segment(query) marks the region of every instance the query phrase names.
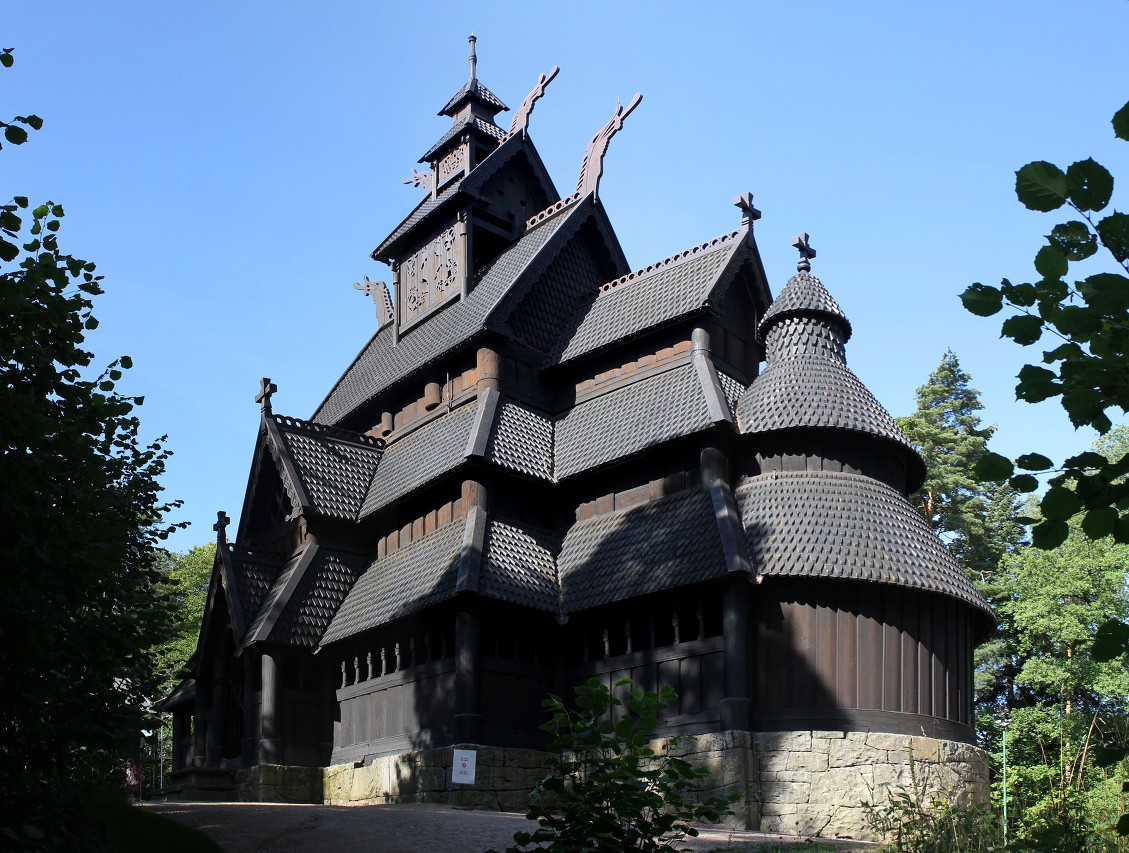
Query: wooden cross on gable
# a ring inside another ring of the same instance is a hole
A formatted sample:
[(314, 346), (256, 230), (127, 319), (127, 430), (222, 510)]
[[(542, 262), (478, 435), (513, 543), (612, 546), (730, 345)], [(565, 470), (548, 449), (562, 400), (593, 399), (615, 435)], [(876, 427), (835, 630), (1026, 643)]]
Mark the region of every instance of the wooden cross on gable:
[(744, 192), (733, 198), (733, 204), (742, 211), (742, 225), (746, 226), (761, 218), (761, 212), (753, 206), (753, 195), (748, 192)]
[(277, 390), (277, 386), (271, 381), (269, 377), (263, 377), (260, 381), (260, 390), (254, 398), (256, 402), (261, 404), (263, 414), (268, 415), (272, 414), (271, 403), (271, 397)]
[(810, 246), (808, 232), (802, 232), (794, 238), (792, 245), (799, 250), (800, 256), (800, 260), (797, 266), (798, 271), (803, 272), (807, 272), (811, 270), (810, 260), (816, 257), (817, 253), (815, 249)]
[(212, 529), (217, 533), (217, 544), (223, 544), (226, 540), (226, 528), (230, 521), (230, 519), (224, 511), (221, 510), (217, 512), (217, 520)]

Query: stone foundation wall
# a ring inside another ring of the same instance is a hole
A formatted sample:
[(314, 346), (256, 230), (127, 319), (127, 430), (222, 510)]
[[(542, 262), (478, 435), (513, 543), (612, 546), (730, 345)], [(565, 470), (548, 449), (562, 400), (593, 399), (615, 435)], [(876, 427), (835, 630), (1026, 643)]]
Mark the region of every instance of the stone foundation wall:
[[(738, 795), (725, 825), (809, 837), (841, 837), (878, 841), (866, 825), (866, 804), (886, 804), (891, 794), (916, 788), (930, 798), (941, 797), (963, 803), (987, 801), (989, 789), (987, 756), (976, 746), (940, 739), (875, 733), (812, 731), (761, 733), (730, 731), (684, 737), (672, 746), (666, 739), (652, 742), (657, 752), (670, 746), (677, 755), (710, 771), (695, 794), (700, 797)], [(529, 791), (547, 771), (549, 754), (537, 750), (463, 745), (476, 751), (476, 780), (472, 786), (452, 783), (453, 747), (435, 748), (370, 759), (359, 766), (351, 763), (322, 768), (259, 766), (238, 772), (239, 799), (266, 802), (322, 802), (335, 805), (425, 802), (522, 812), (527, 808)]]
[(879, 733), (828, 731), (802, 731), (755, 734), (759, 770), (760, 830), (811, 837), (830, 836), (877, 840), (866, 825), (864, 804), (888, 804), (890, 795), (916, 788), (930, 798), (943, 798), (965, 804), (987, 801), (989, 793), (988, 766), (985, 753), (973, 745), (948, 740)]
[[(323, 797), (326, 804), (376, 804), (414, 802), (446, 803), (467, 808), (483, 808), (510, 811), (525, 811), (528, 806), (528, 796), (535, 783), (547, 773), (547, 753), (535, 750), (464, 745), (457, 747), (426, 749), (398, 755), (373, 758), (362, 765), (344, 764), (324, 768)], [(456, 784), (451, 781), (454, 748), (474, 749), (476, 753), (476, 775), (474, 785)]]

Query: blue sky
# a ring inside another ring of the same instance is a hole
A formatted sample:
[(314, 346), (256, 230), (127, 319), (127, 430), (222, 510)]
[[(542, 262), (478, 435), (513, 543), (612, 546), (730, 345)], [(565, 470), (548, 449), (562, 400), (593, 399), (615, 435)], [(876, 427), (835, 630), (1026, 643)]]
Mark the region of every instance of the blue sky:
[[(477, 34), (479, 78), (512, 108), (554, 63), (562, 70), (531, 118), (530, 133), (561, 192), (573, 186), (588, 138), (637, 90), (645, 96), (609, 149), (600, 192), (632, 265), (637, 268), (738, 226), (730, 198), (747, 189), (763, 214), (755, 233), (775, 293), (796, 269), (791, 237), (805, 229), (819, 253), (813, 267), (855, 326), (847, 362), (894, 416), (912, 412), (915, 390), (951, 347), (984, 396), (986, 422), (999, 426), (993, 449), (1012, 455), (1036, 449), (1058, 458), (1088, 445), (1093, 434), (1073, 429), (1056, 403), (1031, 406), (1013, 401), (1014, 375), (1039, 353), (998, 339), (999, 321), (964, 313), (957, 296), (969, 283), (1032, 280), (1034, 254), (1057, 217), (1025, 211), (1013, 198), (1014, 169), (1037, 158), (1065, 165), (1091, 155), (1119, 176), (1129, 175), (1129, 145), (1114, 140), (1108, 119), (1129, 97), (1129, 2), (825, 2), (492, 4), (232, 2), (55, 2), (49, 16), (42, 3), (6, 0), (4, 45), (16, 48), (17, 65), (0, 76), (5, 114), (37, 112), (47, 123), (26, 145), (0, 154), (5, 193), (64, 203), (67, 213), (60, 241), (69, 252), (97, 262), (108, 291), (95, 305), (101, 325), (88, 341), (103, 362), (125, 353), (135, 360), (123, 389), (147, 396), (139, 415), (149, 436), (167, 433), (174, 454), (164, 481), (167, 495), (186, 502), (173, 519), (193, 522), (170, 541), (177, 550), (210, 540), (216, 509), (239, 514), (258, 422), (254, 395), (264, 374), (276, 381), (275, 411), (307, 418), (375, 328), (372, 304), (350, 286), (363, 276), (390, 278), (368, 254), (417, 202), (420, 192), (399, 182), (450, 123), (435, 113), (466, 79), (467, 34)], [(1118, 186), (1113, 205), (1129, 205)]]

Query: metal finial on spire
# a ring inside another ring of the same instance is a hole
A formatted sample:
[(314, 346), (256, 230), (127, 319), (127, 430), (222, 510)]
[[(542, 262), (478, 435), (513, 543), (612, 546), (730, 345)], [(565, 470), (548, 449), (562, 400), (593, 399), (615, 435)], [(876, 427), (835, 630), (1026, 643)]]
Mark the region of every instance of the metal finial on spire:
[(271, 381), (269, 377), (263, 377), (260, 381), (260, 391), (254, 398), (256, 402), (261, 404), (263, 414), (268, 415), (272, 414), (271, 403), (271, 395), (277, 391), (277, 386)]
[(793, 239), (792, 246), (798, 249), (800, 254), (800, 260), (797, 265), (798, 272), (809, 272), (811, 268), (810, 260), (816, 257), (817, 253), (815, 249), (809, 245), (809, 236), (807, 232), (802, 232)]
[(761, 218), (761, 212), (753, 206), (753, 195), (747, 191), (733, 198), (733, 204), (742, 211), (742, 226), (749, 226), (752, 222)]
[(476, 52), (475, 48), (476, 40), (476, 36), (472, 33), (469, 37), (469, 58), (470, 80), (473, 83), (476, 79)]
[(226, 529), (230, 520), (225, 511), (221, 510), (217, 512), (217, 518), (216, 523), (212, 526), (217, 535), (217, 544), (222, 545), (226, 540)]

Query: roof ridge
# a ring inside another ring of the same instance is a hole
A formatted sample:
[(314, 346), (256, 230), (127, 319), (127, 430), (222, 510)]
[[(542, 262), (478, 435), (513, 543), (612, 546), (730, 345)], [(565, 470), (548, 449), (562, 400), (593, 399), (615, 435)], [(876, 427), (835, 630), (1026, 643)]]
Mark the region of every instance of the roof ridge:
[(569, 196), (559, 200), (543, 210), (535, 214), (526, 221), (526, 233), (563, 210), (581, 199), (581, 193), (577, 192)]
[(721, 235), (644, 267), (633, 271), (600, 286), (597, 297), (612, 292), (621, 285), (639, 280), (659, 270), (685, 261), (705, 250), (716, 248), (739, 236), (742, 229), (739, 228), (731, 232)]
[(324, 436), (366, 445), (382, 451), (387, 443), (381, 438), (344, 429), (339, 427), (312, 422), (290, 416), (273, 413), (270, 416), (279, 427), (292, 431)]

